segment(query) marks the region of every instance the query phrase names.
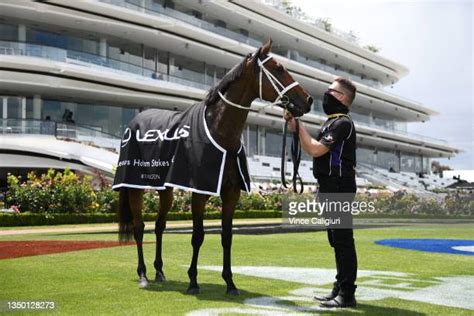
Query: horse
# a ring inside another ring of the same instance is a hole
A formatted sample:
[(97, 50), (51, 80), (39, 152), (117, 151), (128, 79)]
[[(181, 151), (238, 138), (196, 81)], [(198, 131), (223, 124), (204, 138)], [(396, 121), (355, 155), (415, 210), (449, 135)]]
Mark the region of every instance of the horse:
[[(222, 275), (227, 287), (226, 293), (230, 295), (239, 295), (239, 291), (233, 281), (231, 266), (232, 229), (234, 212), (241, 193), (242, 183), (241, 167), (235, 154), (242, 149), (241, 136), (250, 108), (252, 101), (258, 98), (286, 108), (295, 116), (301, 116), (309, 111), (313, 100), (309, 93), (298, 84), (284, 67), (270, 55), (272, 40), (270, 39), (252, 54), (248, 54), (239, 64), (235, 66), (212, 88), (208, 92), (203, 102), (205, 106), (204, 119), (211, 136), (217, 144), (229, 153), (223, 160), (223, 175), (218, 194), (222, 202), (222, 223), (221, 243), (223, 250), (223, 266)], [(120, 240), (131, 240), (132, 234), (136, 243), (138, 258), (137, 270), (139, 287), (147, 287), (151, 281), (147, 278), (143, 250), (144, 224), (142, 214), (144, 188), (125, 185), (114, 189), (119, 189), (119, 206), (118, 215)], [(191, 204), (193, 224), (191, 244), (193, 249), (192, 257), (188, 273), (190, 281), (187, 294), (199, 294), (200, 289), (197, 279), (197, 267), (199, 252), (205, 236), (203, 221), (206, 203), (211, 195), (191, 190), (192, 194)], [(156, 283), (166, 282), (166, 278), (163, 270), (162, 247), (163, 233), (166, 227), (166, 217), (173, 204), (173, 185), (159, 187), (159, 209), (155, 224), (156, 246), (156, 255), (154, 263)], [(131, 131), (125, 131), (122, 143), (131, 139)], [(146, 137), (153, 135), (147, 133), (143, 138), (147, 141)], [(146, 116), (148, 110), (140, 113)], [(184, 138), (186, 131), (181, 131)], [(206, 174), (201, 174), (200, 177), (206, 177)], [(201, 103), (195, 103), (191, 108)]]

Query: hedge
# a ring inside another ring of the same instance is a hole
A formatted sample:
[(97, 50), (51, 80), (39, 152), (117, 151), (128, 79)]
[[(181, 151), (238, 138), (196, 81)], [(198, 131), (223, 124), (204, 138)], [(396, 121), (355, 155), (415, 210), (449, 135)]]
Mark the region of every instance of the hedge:
[[(0, 227), (17, 226), (31, 226), (48, 225), (71, 224), (100, 223), (111, 223), (116, 222), (116, 215), (108, 213), (98, 213), (92, 214), (88, 213), (84, 214), (68, 214), (70, 213), (48, 214), (22, 213), (20, 214), (0, 214)], [(235, 213), (234, 218), (280, 218), (282, 211), (264, 210), (259, 210), (243, 211), (237, 210)], [(192, 220), (192, 212), (170, 212), (167, 216), (167, 220)], [(213, 211), (208, 211), (204, 213), (205, 219), (221, 219), (221, 212)], [(156, 214), (148, 213), (143, 214), (144, 221), (154, 221), (156, 218)]]

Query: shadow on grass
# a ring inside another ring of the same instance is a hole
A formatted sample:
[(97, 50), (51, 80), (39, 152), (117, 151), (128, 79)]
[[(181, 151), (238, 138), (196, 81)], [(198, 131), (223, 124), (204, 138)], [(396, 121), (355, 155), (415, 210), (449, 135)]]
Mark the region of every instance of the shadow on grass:
[(427, 314), (415, 311), (392, 307), (387, 307), (371, 305), (365, 302), (363, 303), (358, 303), (356, 309), (348, 310), (343, 310), (342, 313), (338, 313), (338, 315), (347, 315), (357, 313), (367, 315), (391, 315), (416, 316), (426, 315)]
[[(160, 284), (150, 282), (149, 286), (141, 290), (147, 291), (167, 293), (172, 292), (179, 294), (192, 296), (201, 301), (214, 301), (235, 303), (245, 305), (245, 301), (249, 299), (264, 298), (270, 297), (265, 294), (239, 289), (241, 295), (237, 296), (226, 295), (226, 284), (203, 283), (199, 283), (201, 291), (199, 294), (192, 295), (185, 293), (189, 284), (188, 282), (169, 280)], [(425, 315), (424, 313), (392, 307), (386, 307), (367, 304), (367, 302), (359, 303), (356, 309), (328, 309), (314, 310), (314, 306), (318, 306), (318, 302), (314, 301), (313, 307), (306, 310), (304, 306), (299, 305), (297, 301), (283, 299), (278, 301), (278, 305), (261, 305), (262, 311), (269, 310), (275, 311), (275, 307), (287, 309), (283, 313), (291, 314), (305, 312), (323, 314), (352, 315), (356, 314), (371, 315), (399, 315), (418, 316)], [(259, 308), (256, 305), (250, 306), (249, 304), (248, 308)], [(132, 281), (136, 284), (136, 279)], [(212, 309), (212, 306), (207, 307)]]
[(200, 289), (200, 293), (195, 295), (187, 294), (187, 290), (189, 282), (178, 281), (174, 280), (167, 280), (166, 282), (159, 284), (152, 282), (145, 288), (142, 290), (158, 292), (173, 292), (185, 295), (193, 296), (200, 300), (217, 301), (225, 301), (237, 303), (242, 303), (245, 299), (265, 296), (265, 294), (250, 292), (239, 288), (240, 295), (236, 296), (228, 295), (226, 293), (227, 288), (225, 283), (220, 284), (210, 283), (199, 283)]

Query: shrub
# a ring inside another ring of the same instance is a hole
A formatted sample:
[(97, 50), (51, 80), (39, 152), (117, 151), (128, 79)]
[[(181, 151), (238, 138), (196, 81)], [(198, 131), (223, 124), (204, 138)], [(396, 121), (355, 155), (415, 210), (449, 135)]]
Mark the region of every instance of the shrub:
[(96, 200), (99, 206), (97, 210), (97, 212), (104, 213), (116, 213), (118, 208), (118, 192), (112, 190), (110, 186), (106, 186), (108, 187), (104, 187), (96, 192)]
[(39, 176), (32, 172), (29, 173), (25, 182), (21, 182), (21, 177), (16, 177), (10, 174), (7, 180), (9, 186), (7, 196), (7, 201), (8, 205), (14, 205), (18, 206), (21, 212), (40, 213), (70, 213), (115, 212), (117, 206), (118, 196), (110, 187), (104, 187), (96, 191), (91, 184), (91, 177), (87, 176), (81, 177), (67, 169), (63, 173), (50, 169), (48, 172)]

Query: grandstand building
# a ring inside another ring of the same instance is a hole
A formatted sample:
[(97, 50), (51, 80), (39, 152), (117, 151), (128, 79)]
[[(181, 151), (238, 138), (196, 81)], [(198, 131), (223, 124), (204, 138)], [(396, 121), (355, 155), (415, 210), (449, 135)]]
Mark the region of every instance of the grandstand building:
[[(336, 76), (348, 77), (356, 84), (358, 91), (351, 113), (358, 133), (358, 178), (376, 182), (384, 177), (395, 186), (408, 185), (416, 173), (430, 173), (430, 158), (452, 157), (459, 151), (443, 141), (407, 132), (409, 122), (426, 122), (436, 113), (424, 105), (387, 92), (383, 88), (394, 84), (409, 73), (407, 68), (359, 46), (342, 33), (332, 32), (288, 15), (277, 8), (259, 1), (237, 0), (124, 0), (76, 1), (70, 0), (32, 1), (2, 0), (0, 4), (0, 177), (3, 182), (7, 172), (22, 173), (29, 169), (71, 168), (88, 174), (100, 170), (111, 176), (117, 159), (116, 149), (128, 122), (140, 111), (148, 107), (181, 110), (204, 98), (206, 91), (247, 54), (252, 52), (270, 37), (274, 40), (273, 54), (313, 96), (315, 101), (311, 112), (302, 118), (314, 136), (325, 119), (321, 104), (323, 92)], [(249, 169), (254, 180), (268, 181), (279, 178), (283, 120), (280, 109), (255, 101), (252, 107), (242, 139), (249, 156)], [(301, 165), (304, 181), (313, 182), (310, 156)], [(269, 1), (278, 6), (280, 1)]]

